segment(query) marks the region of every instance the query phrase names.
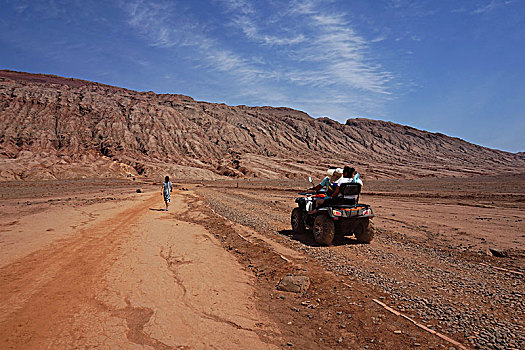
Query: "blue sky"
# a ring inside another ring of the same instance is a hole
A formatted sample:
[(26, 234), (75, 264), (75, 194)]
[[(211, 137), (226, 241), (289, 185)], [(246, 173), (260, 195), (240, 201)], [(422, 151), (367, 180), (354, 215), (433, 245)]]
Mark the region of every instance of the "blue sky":
[(296, 1), (220, 0), (124, 1), (0, 0), (0, 68), (81, 78), (142, 91), (186, 94), (198, 100), (231, 104), (286, 106), (302, 110), (315, 117), (327, 116), (344, 123), (349, 118), (358, 116), (391, 121), (462, 138), (480, 145), (515, 152), (525, 150), (525, 0), (434, 1), (313, 0)]

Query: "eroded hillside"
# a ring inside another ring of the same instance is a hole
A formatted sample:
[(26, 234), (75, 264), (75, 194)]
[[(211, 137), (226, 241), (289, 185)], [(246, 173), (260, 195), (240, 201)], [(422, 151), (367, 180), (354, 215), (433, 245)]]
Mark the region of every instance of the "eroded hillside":
[(196, 101), (186, 96), (139, 92), (81, 80), (0, 70), (0, 179), (26, 179), (119, 176), (129, 173), (151, 176), (168, 173), (181, 178), (257, 177), (268, 178), (294, 177), (318, 173), (328, 165), (352, 164), (367, 176), (377, 178), (435, 176), (465, 176), (485, 173), (487, 168), (504, 173), (525, 171), (525, 159), (520, 155), (489, 149), (438, 133), (431, 133), (392, 123), (365, 119), (350, 119), (344, 124), (325, 118), (315, 119), (302, 112), (287, 108), (232, 106)]

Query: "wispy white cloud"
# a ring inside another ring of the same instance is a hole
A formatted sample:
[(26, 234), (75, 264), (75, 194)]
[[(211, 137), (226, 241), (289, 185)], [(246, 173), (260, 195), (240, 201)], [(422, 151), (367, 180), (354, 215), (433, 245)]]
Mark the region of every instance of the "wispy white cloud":
[[(226, 74), (230, 80), (243, 87), (239, 95), (246, 95), (250, 93), (263, 98), (276, 99), (276, 95), (269, 92), (265, 94), (260, 85), (262, 81), (266, 81), (270, 79), (277, 79), (275, 73), (263, 68), (256, 61), (236, 53), (230, 49), (224, 47), (220, 42), (201, 31), (201, 27), (197, 21), (188, 16), (182, 21), (177, 21), (178, 16), (176, 6), (173, 2), (150, 2), (136, 1), (129, 3), (123, 3), (122, 7), (128, 15), (128, 24), (136, 30), (146, 41), (150, 46), (165, 49), (174, 49), (182, 47), (188, 47), (194, 52), (198, 53), (194, 67)], [(232, 7), (236, 4), (246, 12), (247, 7), (242, 5), (243, 1), (228, 1)]]
[(29, 8), (29, 4), (23, 3), (15, 3), (13, 4), (13, 8), (16, 12), (21, 13), (23, 13), (25, 10)]
[(31, 15), (38, 16), (39, 20), (43, 19), (56, 18), (60, 17), (64, 20), (69, 20), (68, 15), (72, 15), (68, 11), (68, 7), (77, 6), (78, 2), (73, 0), (69, 2), (65, 1), (47, 0), (14, 0), (10, 1), (7, 1), (7, 5), (10, 5), (16, 12), (20, 14), (24, 13), (31, 17)]
[(465, 8), (466, 7), (458, 7), (460, 8), (455, 8), (450, 11), (452, 13), (463, 13), (467, 11)]
[(482, 6), (478, 7), (471, 12), (473, 14), (478, 14), (485, 13), (491, 11), (497, 6), (497, 2), (495, 1), (490, 1), (489, 3), (485, 4)]
[(425, 17), (433, 15), (437, 12), (437, 8), (435, 5), (435, 1), (429, 0), (387, 0), (387, 6), (392, 9), (398, 11), (402, 16), (407, 17)]
[(183, 45), (190, 41), (187, 34), (193, 29), (193, 24), (185, 19), (181, 13), (177, 13), (176, 3), (165, 1), (149, 1), (136, 0), (132, 1), (121, 2), (121, 8), (125, 11), (128, 16), (128, 24), (136, 30), (141, 36), (147, 40), (150, 46), (161, 48), (169, 48), (178, 45)]
[(256, 11), (251, 4), (244, 0), (240, 1), (241, 5), (235, 0), (224, 0), (221, 2), (226, 8), (227, 12), (233, 16), (231, 24), (241, 29), (245, 36), (252, 40), (269, 45), (288, 45), (297, 44), (305, 41), (305, 36), (301, 34), (297, 35), (283, 36), (271, 35), (262, 33), (258, 26), (255, 22), (254, 19)]
[(246, 15), (255, 13), (255, 10), (252, 4), (249, 0), (213, 0), (216, 2), (221, 4), (231, 11), (240, 13)]
[(385, 35), (380, 35), (376, 37), (369, 41), (372, 43), (382, 42), (383, 41), (387, 39), (387, 36)]
[(471, 11), (471, 14), (482, 14), (490, 12), (496, 9), (497, 8), (505, 6), (510, 4), (514, 2), (513, 0), (502, 1), (502, 0), (492, 0), (480, 6)]
[(175, 3), (162, 1), (155, 2), (136, 1), (121, 3), (128, 17), (128, 24), (153, 47), (171, 49), (184, 46), (200, 53), (195, 66), (221, 74), (232, 84), (236, 85), (231, 93), (239, 98), (246, 97), (255, 103), (294, 106), (299, 109), (298, 102), (313, 115), (326, 115), (332, 111), (340, 117), (360, 111), (381, 114), (383, 103), (392, 97), (389, 85), (394, 76), (369, 57), (369, 42), (357, 33), (347, 18), (347, 14), (326, 9), (313, 0), (280, 4), (270, 19), (263, 13), (258, 12), (257, 3), (246, 0), (215, 0), (216, 4), (222, 5), (230, 21), (223, 29), (240, 31), (241, 37), (237, 39), (256, 48), (255, 54), (242, 50), (242, 45), (233, 45), (200, 29), (204, 26), (191, 16), (185, 15), (183, 21)]
[[(366, 92), (390, 95), (388, 84), (392, 78), (392, 74), (382, 69), (380, 65), (367, 58), (369, 47), (369, 42), (355, 32), (344, 13), (335, 13), (316, 8), (316, 1), (303, 2), (301, 7), (295, 10), (299, 15), (307, 17), (303, 19), (313, 28), (306, 45), (302, 45), (298, 50), (302, 62), (312, 63), (315, 68), (306, 71), (310, 74), (304, 74), (303, 83), (311, 84), (315, 78), (318, 86), (337, 86), (361, 90)], [(301, 72), (295, 71), (290, 73), (296, 80), (301, 76)]]
[[(296, 62), (302, 63), (301, 69), (291, 68), (282, 74), (291, 81), (303, 85), (327, 86), (340, 85), (347, 88), (353, 88), (375, 93), (388, 94), (388, 82), (393, 78), (390, 73), (382, 70), (380, 66), (371, 62), (366, 56), (369, 43), (355, 32), (346, 18), (346, 13), (331, 12), (318, 8), (318, 1), (293, 2), (290, 7), (280, 10), (287, 15), (282, 17), (281, 22), (288, 22), (291, 18), (303, 24), (295, 29), (300, 31), (295, 38), (289, 39), (275, 40), (275, 42), (292, 46), (291, 50), (284, 53), (295, 57)], [(268, 43), (270, 37), (277, 38), (278, 37), (262, 34), (252, 18), (256, 17), (252, 8), (251, 17), (241, 16), (234, 21), (249, 39), (261, 42)], [(294, 61), (290, 66), (295, 66)], [(278, 23), (282, 25), (287, 23)]]

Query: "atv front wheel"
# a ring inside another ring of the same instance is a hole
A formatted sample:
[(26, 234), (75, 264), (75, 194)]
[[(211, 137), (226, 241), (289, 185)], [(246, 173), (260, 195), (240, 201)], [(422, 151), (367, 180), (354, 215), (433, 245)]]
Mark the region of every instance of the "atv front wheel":
[(356, 238), (359, 243), (366, 243), (366, 244), (370, 243), (373, 239), (375, 232), (373, 221), (368, 218), (361, 220), (360, 220), (357, 224), (354, 229), (354, 233)]
[(325, 215), (320, 215), (316, 217), (314, 222), (313, 229), (314, 238), (316, 242), (322, 245), (330, 245), (334, 238), (335, 231), (335, 227), (334, 223), (332, 219)]
[(297, 233), (302, 234), (306, 232), (306, 229), (303, 217), (303, 212), (300, 208), (296, 207), (297, 208), (294, 208), (291, 214), (291, 226), (293, 231)]

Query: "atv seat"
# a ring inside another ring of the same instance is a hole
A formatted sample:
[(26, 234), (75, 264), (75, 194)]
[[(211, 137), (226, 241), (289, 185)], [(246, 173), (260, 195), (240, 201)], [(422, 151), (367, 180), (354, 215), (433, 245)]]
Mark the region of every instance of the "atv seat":
[[(341, 204), (358, 204), (359, 200), (359, 196), (361, 191), (361, 184), (357, 183), (344, 183), (340, 185), (339, 196), (337, 199), (343, 203)], [(351, 196), (355, 196), (352, 198), (344, 198), (346, 197), (350, 197)]]

